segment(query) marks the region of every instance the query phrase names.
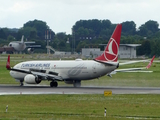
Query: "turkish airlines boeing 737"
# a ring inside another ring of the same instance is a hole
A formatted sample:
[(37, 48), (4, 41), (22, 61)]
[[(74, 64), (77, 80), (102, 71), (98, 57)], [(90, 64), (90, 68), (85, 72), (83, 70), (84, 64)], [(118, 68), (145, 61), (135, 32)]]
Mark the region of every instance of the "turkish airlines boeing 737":
[[(17, 80), (23, 85), (23, 81), (24, 82), (28, 84), (39, 84), (42, 80), (46, 80), (51, 81), (50, 84), (51, 87), (57, 87), (58, 85), (57, 81), (64, 81), (65, 83), (72, 84), (76, 87), (80, 87), (81, 85), (81, 80), (88, 80), (96, 78), (98, 78), (107, 74), (110, 76), (110, 73), (114, 71), (116, 72), (115, 68), (116, 70), (119, 66), (118, 57), (118, 53), (120, 41), (122, 26), (121, 24), (118, 24), (115, 29), (102, 55), (98, 57), (93, 60), (83, 60), (79, 59), (73, 60), (67, 61), (69, 60), (64, 61), (60, 60), (61, 61), (29, 61), (23, 62), (16, 64), (12, 69), (10, 66), (10, 55), (8, 56), (8, 60), (6, 66), (7, 69), (10, 70), (10, 75)], [(132, 68), (135, 70), (143, 69), (145, 68), (138, 68), (136, 69)], [(117, 71), (117, 72), (121, 72), (119, 71), (121, 70)], [(126, 68), (125, 71), (127, 70)]]

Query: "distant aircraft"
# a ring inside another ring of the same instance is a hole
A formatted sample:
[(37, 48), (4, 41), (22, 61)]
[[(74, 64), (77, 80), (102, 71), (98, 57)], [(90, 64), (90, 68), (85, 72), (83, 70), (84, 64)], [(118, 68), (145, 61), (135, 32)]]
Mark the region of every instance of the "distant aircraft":
[[(55, 87), (59, 86), (57, 81), (63, 81), (68, 84), (73, 84), (75, 88), (76, 87), (80, 87), (81, 85), (81, 80), (90, 80), (96, 78), (98, 78), (105, 75), (111, 76), (111, 72), (114, 71), (116, 72), (116, 70), (119, 66), (118, 57), (118, 53), (120, 41), (122, 26), (121, 24), (118, 24), (115, 29), (102, 55), (98, 57), (93, 60), (84, 60), (80, 59), (72, 60), (66, 60), (52, 61), (54, 60), (48, 61), (29, 61), (23, 62), (16, 64), (12, 69), (10, 66), (10, 55), (8, 55), (8, 58), (6, 66), (7, 69), (10, 70), (10, 75), (17, 80), (23, 85), (23, 81), (24, 82), (28, 84), (39, 84), (42, 80), (46, 80), (51, 81), (50, 84), (51, 87)], [(132, 69), (136, 70), (136, 69), (130, 67), (130, 71)], [(138, 71), (138, 69), (147, 69), (145, 68), (137, 68)], [(148, 67), (150, 67), (149, 64)], [(151, 63), (153, 62), (152, 60)]]
[(28, 51), (32, 51), (33, 49), (31, 48), (35, 48), (39, 47), (37, 48), (41, 47), (41, 45), (37, 45), (27, 46), (27, 44), (33, 44), (36, 42), (32, 41), (28, 42), (24, 42), (24, 36), (22, 36), (21, 41), (14, 41), (10, 42), (8, 46), (11, 47), (15, 48), (13, 49), (15, 50), (19, 52), (19, 51), (23, 51), (24, 49), (28, 48)]

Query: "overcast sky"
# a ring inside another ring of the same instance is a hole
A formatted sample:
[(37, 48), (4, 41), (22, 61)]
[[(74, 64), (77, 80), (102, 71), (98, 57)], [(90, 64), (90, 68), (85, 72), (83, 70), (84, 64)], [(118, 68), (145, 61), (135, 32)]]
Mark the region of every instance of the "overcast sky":
[(0, 0), (0, 27), (17, 28), (23, 27), (23, 24), (31, 20), (35, 19), (45, 21), (50, 28), (56, 33), (61, 32), (65, 32), (70, 35), (72, 26), (77, 22), (75, 21), (93, 19), (97, 19), (101, 20), (108, 19), (113, 23), (121, 23), (127, 21), (134, 21), (136, 25), (137, 28), (149, 20), (153, 20), (158, 22), (160, 25), (160, 0)]

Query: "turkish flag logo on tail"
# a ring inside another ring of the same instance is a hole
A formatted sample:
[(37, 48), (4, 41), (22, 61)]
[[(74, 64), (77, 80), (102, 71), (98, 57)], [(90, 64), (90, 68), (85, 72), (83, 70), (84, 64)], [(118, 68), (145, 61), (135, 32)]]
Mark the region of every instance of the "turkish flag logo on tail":
[(105, 61), (116, 62), (118, 59), (118, 53), (120, 41), (122, 26), (121, 24), (118, 24), (115, 29), (106, 47), (102, 55), (96, 58), (95, 59), (95, 60), (105, 62)]
[(118, 49), (119, 47), (115, 40), (112, 38), (111, 38), (107, 46), (105, 51), (104, 52), (104, 56), (107, 61), (115, 61), (118, 57)]

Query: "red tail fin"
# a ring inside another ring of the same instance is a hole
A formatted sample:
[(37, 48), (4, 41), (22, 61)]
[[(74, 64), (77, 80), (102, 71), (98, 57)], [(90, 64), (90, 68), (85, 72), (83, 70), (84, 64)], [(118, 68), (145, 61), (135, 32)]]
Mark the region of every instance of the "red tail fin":
[(6, 67), (9, 71), (10, 67), (10, 55), (8, 55), (8, 59), (7, 62)]
[(120, 41), (122, 26), (121, 24), (118, 24), (115, 29), (107, 45), (107, 46), (104, 51), (102, 55), (96, 58), (95, 59), (95, 60), (103, 62), (108, 61), (112, 62), (116, 62), (118, 59), (118, 53)]
[(155, 57), (155, 54), (149, 63), (146, 68), (149, 69), (152, 64)]

